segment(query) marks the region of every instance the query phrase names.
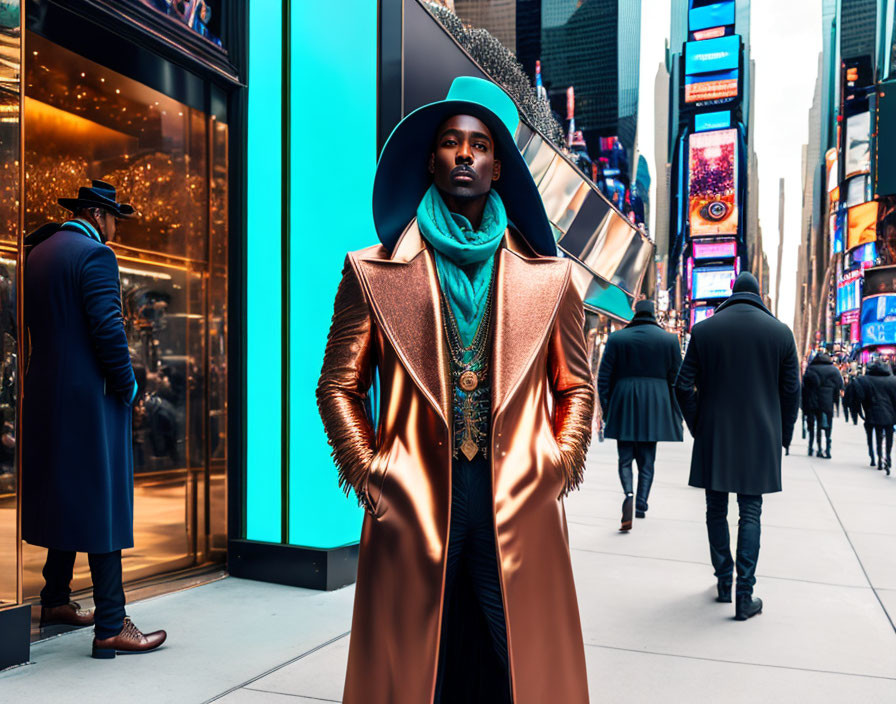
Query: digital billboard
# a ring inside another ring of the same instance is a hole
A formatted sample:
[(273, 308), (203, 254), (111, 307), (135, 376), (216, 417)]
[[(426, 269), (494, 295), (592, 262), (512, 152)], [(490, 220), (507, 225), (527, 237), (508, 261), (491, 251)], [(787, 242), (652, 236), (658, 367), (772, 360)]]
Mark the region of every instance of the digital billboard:
[(737, 199), (738, 141), (736, 128), (692, 134), (689, 138), (689, 217), (691, 237), (719, 235), (736, 235), (738, 231), (738, 208)]
[(721, 2), (716, 2), (699, 7), (693, 7), (693, 2), (689, 13), (689, 31), (694, 32), (701, 30), (735, 24), (735, 0), (728, 0)]
[(847, 118), (846, 123), (846, 137), (845, 178), (862, 173), (870, 172), (871, 162), (870, 135), (871, 131), (871, 114), (868, 110)]
[(711, 317), (715, 311), (714, 307), (708, 306), (699, 306), (691, 309), (691, 327), (700, 322)]
[(870, 178), (868, 174), (862, 174), (852, 177), (846, 182), (845, 195), (845, 206), (848, 208), (870, 201)]
[(857, 266), (861, 266), (861, 268), (866, 268), (872, 265), (876, 258), (876, 246), (874, 242), (869, 242), (849, 251), (847, 257), (847, 265), (851, 268)]
[(830, 194), (837, 190), (839, 186), (839, 168), (838, 149), (832, 148), (825, 153), (826, 176), (827, 192)]
[(847, 249), (851, 249), (861, 244), (876, 241), (878, 202), (873, 201), (852, 207), (847, 210)]
[(736, 257), (737, 249), (736, 241), (713, 242), (695, 242), (693, 245), (693, 259), (698, 260), (732, 258)]
[(692, 276), (692, 300), (701, 300), (727, 298), (731, 293), (736, 276), (734, 266), (717, 266), (715, 267), (695, 267)]
[(686, 76), (684, 80), (685, 103), (698, 103), (703, 104), (713, 102), (725, 102), (738, 97), (739, 72), (737, 68), (733, 70)]
[(740, 35), (735, 34), (727, 36), (699, 41), (688, 41), (685, 46), (685, 75), (735, 70), (739, 67)]
[(844, 251), (845, 247), (845, 222), (846, 210), (842, 208), (836, 203), (831, 203), (832, 207), (829, 224), (831, 232), (832, 251), (835, 253)]
[(881, 294), (896, 294), (896, 265), (870, 268), (865, 269), (864, 276), (865, 280), (864, 291), (864, 296), (871, 296)]
[(838, 316), (845, 312), (858, 310), (861, 304), (862, 284), (862, 274), (861, 270), (855, 270), (846, 273), (840, 277), (837, 284), (836, 313)]
[(731, 110), (724, 110), (721, 111), (701, 113), (694, 115), (694, 128), (695, 132), (699, 132), (726, 129), (731, 127)]
[(862, 302), (861, 311), (861, 334), (863, 347), (896, 344), (896, 295), (889, 294), (866, 297)]

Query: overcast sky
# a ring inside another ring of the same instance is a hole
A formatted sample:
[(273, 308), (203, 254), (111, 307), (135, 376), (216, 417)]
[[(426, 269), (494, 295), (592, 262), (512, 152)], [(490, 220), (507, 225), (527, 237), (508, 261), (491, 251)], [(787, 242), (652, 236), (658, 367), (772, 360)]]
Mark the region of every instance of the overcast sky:
[[(770, 281), (774, 298), (775, 270), (777, 259), (779, 178), (786, 178), (785, 237), (780, 300), (778, 306), (779, 319), (791, 326), (793, 321), (797, 264), (797, 249), (801, 235), (801, 148), (808, 140), (808, 113), (812, 102), (822, 36), (820, 0), (753, 0), (751, 8), (751, 50), (756, 68), (754, 146), (759, 162), (759, 210), (765, 248), (771, 270)], [(658, 64), (664, 60), (664, 46), (669, 37), (670, 19), (670, 0), (642, 0), (639, 130), (639, 149), (651, 165), (651, 174), (655, 186), (657, 170), (653, 160), (654, 84)]]

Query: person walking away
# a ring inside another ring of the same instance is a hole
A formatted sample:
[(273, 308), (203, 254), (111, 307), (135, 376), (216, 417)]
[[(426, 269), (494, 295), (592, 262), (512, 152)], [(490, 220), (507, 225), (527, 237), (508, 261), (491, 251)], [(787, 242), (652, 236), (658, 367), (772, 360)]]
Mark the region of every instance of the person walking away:
[[(838, 399), (843, 386), (842, 376), (829, 355), (825, 351), (820, 351), (809, 364), (803, 378), (804, 396), (809, 395), (808, 401), (813, 414), (813, 421), (816, 429), (817, 457), (831, 459), (831, 435), (835, 401)], [(824, 452), (822, 448), (822, 431), (824, 431), (826, 442)], [(812, 435), (811, 437), (812, 423), (810, 423), (810, 456)]]
[(847, 425), (852, 420), (853, 424), (857, 425), (861, 405), (857, 396), (856, 376), (851, 373), (845, 385), (843, 396), (843, 400), (845, 412), (844, 415)]
[[(800, 402), (799, 360), (791, 330), (770, 313), (760, 297), (758, 281), (747, 271), (737, 277), (731, 296), (718, 307), (714, 316), (694, 326), (690, 342), (674, 388), (685, 420), (694, 440), (689, 484), (706, 491), (706, 519), (711, 559), (717, 580), (717, 601), (731, 602), (732, 572), (737, 571), (735, 618), (742, 621), (762, 612), (762, 600), (752, 597), (760, 545), (762, 494), (781, 491), (781, 448), (790, 444)], [(732, 560), (727, 515), (729, 493), (737, 493), (739, 512), (736, 560)]]
[[(620, 532), (629, 531), (632, 526), (632, 504), (634, 499), (636, 517), (644, 518), (648, 509), (648, 500), (653, 479), (657, 441), (681, 442), (683, 438), (681, 414), (673, 391), (675, 381), (681, 362), (681, 352), (677, 336), (664, 331), (656, 321), (653, 302), (645, 300), (636, 303), (634, 319), (624, 328), (610, 335), (599, 367), (597, 384), (600, 406), (606, 420), (605, 437), (617, 439), (618, 471), (624, 494)], [(637, 462), (638, 470), (637, 496), (633, 494), (632, 462)]]
[[(126, 615), (122, 576), (121, 550), (133, 547), (133, 494), (132, 405), (138, 392), (123, 322), (118, 262), (108, 243), (115, 237), (117, 219), (133, 215), (133, 207), (118, 203), (114, 186), (94, 179), (91, 187), (82, 187), (77, 198), (62, 198), (57, 202), (74, 213), (64, 224), (49, 223), (27, 237), (24, 275), (24, 316), (30, 347), (23, 397), (23, 430), (22, 539), (48, 549), (43, 575), (46, 584), (41, 592), (41, 626), (57, 623), (79, 626), (94, 625), (93, 657), (114, 658), (117, 652), (143, 652), (157, 648), (167, 639), (164, 631), (143, 634)], [(94, 591), (95, 612), (85, 611), (69, 598), (76, 552), (87, 552)]]
[(864, 380), (859, 389), (860, 398), (868, 435), (869, 453), (872, 457), (871, 466), (874, 466), (873, 450), (870, 437), (872, 432), (876, 441), (877, 455), (877, 468), (890, 474), (893, 439), (893, 426), (896, 421), (896, 379), (893, 375), (889, 365), (884, 362), (876, 361), (868, 366)]

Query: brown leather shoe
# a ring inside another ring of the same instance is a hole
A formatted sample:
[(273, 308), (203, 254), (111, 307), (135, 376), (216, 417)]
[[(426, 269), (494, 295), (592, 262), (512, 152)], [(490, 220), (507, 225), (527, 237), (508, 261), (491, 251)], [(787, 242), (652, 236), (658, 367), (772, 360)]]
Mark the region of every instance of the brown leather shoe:
[(82, 627), (89, 626), (94, 624), (94, 610), (82, 610), (77, 602), (69, 602), (68, 604), (52, 607), (41, 607), (40, 628), (51, 625), (57, 625), (61, 624)]
[(94, 639), (92, 657), (100, 659), (113, 659), (117, 653), (139, 653), (151, 651), (164, 643), (167, 637), (166, 631), (162, 630), (144, 634), (136, 627), (129, 617), (124, 618), (122, 631), (115, 636), (104, 639)]

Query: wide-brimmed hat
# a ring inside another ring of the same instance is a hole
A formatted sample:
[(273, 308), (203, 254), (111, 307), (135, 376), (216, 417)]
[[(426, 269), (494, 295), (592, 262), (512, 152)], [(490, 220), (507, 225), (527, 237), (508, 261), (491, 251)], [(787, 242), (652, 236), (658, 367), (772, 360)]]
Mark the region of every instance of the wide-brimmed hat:
[(373, 190), (373, 213), (376, 230), (383, 245), (391, 251), (416, 211), (433, 178), (427, 168), (437, 129), (444, 121), (456, 115), (468, 115), (478, 118), (490, 129), (496, 145), (496, 158), (501, 160), (501, 176), (492, 186), (501, 197), (510, 223), (518, 230), (538, 254), (555, 256), (557, 252), (555, 239), (538, 190), (527, 165), (514, 141), (514, 134), (519, 122), (518, 110), (513, 100), (493, 82), (473, 77), (458, 77), (453, 81), (446, 99), (420, 107), (408, 115), (396, 126), (386, 143), (378, 161)]
[(92, 187), (81, 187), (77, 198), (58, 198), (59, 205), (73, 212), (86, 208), (99, 207), (112, 212), (116, 217), (125, 218), (134, 214), (134, 209), (130, 204), (117, 203), (116, 198), (116, 188), (112, 185), (100, 180), (92, 180)]

